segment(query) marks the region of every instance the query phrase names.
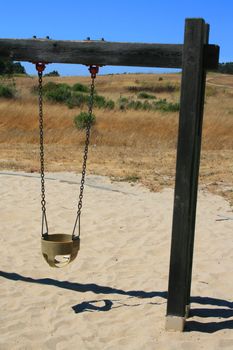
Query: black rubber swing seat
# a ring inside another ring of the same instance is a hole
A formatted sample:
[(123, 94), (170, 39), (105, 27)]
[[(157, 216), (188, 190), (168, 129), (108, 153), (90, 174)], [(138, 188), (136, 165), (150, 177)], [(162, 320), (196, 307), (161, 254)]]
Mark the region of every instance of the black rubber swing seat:
[(42, 253), (47, 263), (52, 267), (56, 267), (58, 268), (66, 266), (76, 258), (80, 247), (80, 238), (75, 236), (74, 240), (71, 234), (53, 234), (47, 235), (42, 237), (41, 241), (41, 245)]

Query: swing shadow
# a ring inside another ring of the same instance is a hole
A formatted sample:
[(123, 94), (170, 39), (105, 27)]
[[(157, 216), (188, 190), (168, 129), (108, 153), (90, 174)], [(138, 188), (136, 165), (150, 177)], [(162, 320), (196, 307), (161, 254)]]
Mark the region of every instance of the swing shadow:
[(148, 298), (159, 297), (167, 299), (167, 292), (146, 292), (141, 290), (135, 291), (126, 291), (119, 289), (106, 286), (103, 286), (92, 283), (86, 284), (76, 283), (78, 282), (60, 281), (49, 278), (35, 279), (30, 277), (26, 277), (16, 273), (11, 273), (0, 271), (0, 276), (14, 281), (21, 281), (31, 283), (41, 284), (46, 285), (53, 286), (74, 291), (82, 293), (88, 292), (92, 292), (96, 294), (115, 294), (128, 296), (140, 298)]
[[(132, 290), (127, 291), (111, 287), (98, 285), (93, 283), (83, 284), (75, 282), (63, 281), (59, 281), (54, 279), (48, 278), (35, 279), (30, 277), (26, 277), (19, 274), (0, 271), (0, 276), (13, 281), (20, 281), (37, 284), (47, 285), (70, 290), (81, 293), (92, 292), (95, 294), (104, 294), (108, 295), (113, 294), (122, 295), (131, 298), (133, 297), (141, 299), (151, 299), (157, 297), (167, 299), (167, 291), (154, 291)], [(215, 308), (193, 308), (190, 312), (190, 317), (197, 317), (206, 318), (210, 317), (218, 319), (222, 319), (233, 318), (233, 302), (222, 299), (207, 297), (195, 296), (191, 298), (191, 303), (196, 303), (202, 305), (209, 305), (217, 307)], [(73, 306), (72, 308), (75, 313), (89, 312), (104, 312), (112, 310), (110, 309), (126, 306), (135, 307), (141, 305), (140, 303), (136, 304), (127, 304), (121, 300), (116, 300), (103, 299), (97, 300), (86, 301)], [(195, 331), (207, 333), (213, 333), (225, 329), (233, 329), (233, 319), (216, 322), (207, 322), (203, 323), (198, 321), (187, 320), (186, 324), (185, 331), (190, 332)], [(150, 302), (148, 304), (157, 305), (162, 303)], [(119, 305), (114, 307), (114, 302)]]

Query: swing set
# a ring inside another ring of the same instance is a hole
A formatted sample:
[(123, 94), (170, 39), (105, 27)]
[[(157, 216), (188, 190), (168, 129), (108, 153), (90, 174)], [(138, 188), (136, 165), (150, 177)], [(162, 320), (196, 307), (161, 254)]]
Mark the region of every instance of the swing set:
[(184, 44), (117, 43), (112, 42), (87, 40), (83, 41), (62, 41), (43, 39), (0, 39), (0, 57), (7, 58), (18, 61), (36, 62), (36, 68), (38, 73), (39, 99), (40, 158), (41, 168), (41, 196), (42, 216), (41, 243), (43, 256), (49, 265), (53, 267), (63, 267), (75, 259), (80, 247), (80, 220), (85, 179), (91, 123), (87, 123), (83, 162), (78, 208), (72, 234), (57, 233), (49, 234), (46, 212), (44, 162), (43, 125), (43, 109), (42, 78), (46, 63), (66, 63), (83, 64), (89, 67), (91, 78), (91, 86), (88, 113), (92, 114), (95, 80), (99, 67), (107, 65), (122, 66), (182, 68), (179, 122), (176, 168), (175, 188), (171, 246), (166, 325), (166, 329), (183, 331), (189, 313), (195, 227), (197, 197), (201, 144), (206, 76), (206, 72), (217, 68), (219, 59), (219, 46), (209, 44), (209, 26), (202, 18), (194, 19), (185, 20), (185, 27)]

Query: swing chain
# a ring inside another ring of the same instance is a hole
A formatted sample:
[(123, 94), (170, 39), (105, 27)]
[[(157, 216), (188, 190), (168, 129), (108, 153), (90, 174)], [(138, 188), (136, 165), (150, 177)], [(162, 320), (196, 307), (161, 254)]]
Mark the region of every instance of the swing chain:
[[(38, 92), (39, 114), (39, 123), (40, 145), (40, 162), (41, 170), (40, 168), (41, 180), (41, 197), (42, 219), (42, 236), (44, 236), (48, 235), (48, 226), (46, 214), (46, 209), (45, 190), (44, 159), (44, 143), (43, 122), (43, 93), (42, 82), (43, 72), (45, 68), (45, 64), (43, 63), (36, 63), (36, 68), (38, 72), (38, 87), (39, 91)], [(45, 226), (45, 234), (44, 231), (44, 224)]]
[[(97, 74), (99, 70), (99, 66), (90, 65), (89, 70), (91, 75), (90, 98), (88, 108), (88, 119), (86, 127), (86, 135), (84, 151), (82, 170), (79, 199), (78, 206), (77, 214), (73, 230), (72, 237), (73, 240), (80, 237), (80, 219), (82, 207), (82, 203), (85, 181), (86, 169), (88, 154), (88, 150), (90, 139), (90, 132), (91, 128), (94, 99), (95, 79)], [(39, 121), (40, 143), (40, 158), (41, 172), (40, 170), (41, 178), (41, 197), (42, 219), (42, 237), (48, 235), (48, 226), (46, 214), (45, 186), (44, 163), (44, 144), (43, 121), (43, 93), (42, 82), (43, 72), (45, 68), (45, 63), (36, 63), (36, 68), (38, 72), (38, 86), (39, 90), (38, 92), (39, 114)], [(75, 236), (75, 231), (78, 223), (78, 237)], [(45, 234), (44, 231), (44, 225), (45, 227)]]
[(87, 164), (88, 152), (90, 137), (90, 133), (92, 121), (92, 117), (94, 100), (95, 80), (97, 74), (99, 70), (99, 66), (90, 65), (89, 70), (91, 74), (91, 78), (90, 95), (88, 109), (88, 119), (86, 129), (86, 137), (84, 149), (82, 172), (80, 190), (77, 214), (73, 230), (72, 237), (74, 240), (75, 238), (75, 232), (77, 224), (78, 222), (78, 239), (80, 236), (80, 219), (82, 207), (82, 203), (84, 187), (85, 183), (86, 168)]

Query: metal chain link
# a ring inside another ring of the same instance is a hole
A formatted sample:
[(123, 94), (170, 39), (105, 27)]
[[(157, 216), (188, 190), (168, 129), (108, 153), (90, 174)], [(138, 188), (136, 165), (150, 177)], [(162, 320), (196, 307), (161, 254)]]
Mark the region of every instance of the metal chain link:
[[(46, 214), (46, 210), (45, 189), (45, 185), (44, 164), (44, 143), (43, 122), (43, 100), (42, 81), (43, 72), (38, 70), (38, 86), (39, 90), (38, 93), (39, 113), (39, 124), (40, 144), (40, 160), (41, 188), (41, 198), (42, 218), (42, 233), (41, 231), (42, 236), (48, 235), (48, 226)], [(45, 227), (45, 233), (44, 230), (44, 225)]]
[(80, 237), (80, 219), (82, 207), (82, 203), (84, 187), (85, 183), (86, 167), (88, 155), (88, 150), (90, 138), (90, 133), (92, 121), (92, 116), (94, 100), (95, 79), (95, 75), (91, 75), (90, 97), (89, 101), (88, 112), (88, 122), (86, 128), (86, 138), (85, 143), (83, 160), (82, 171), (81, 181), (79, 198), (77, 215), (76, 218), (73, 230), (72, 237), (74, 240), (75, 238), (75, 232), (77, 224), (78, 222), (78, 236), (76, 237)]

